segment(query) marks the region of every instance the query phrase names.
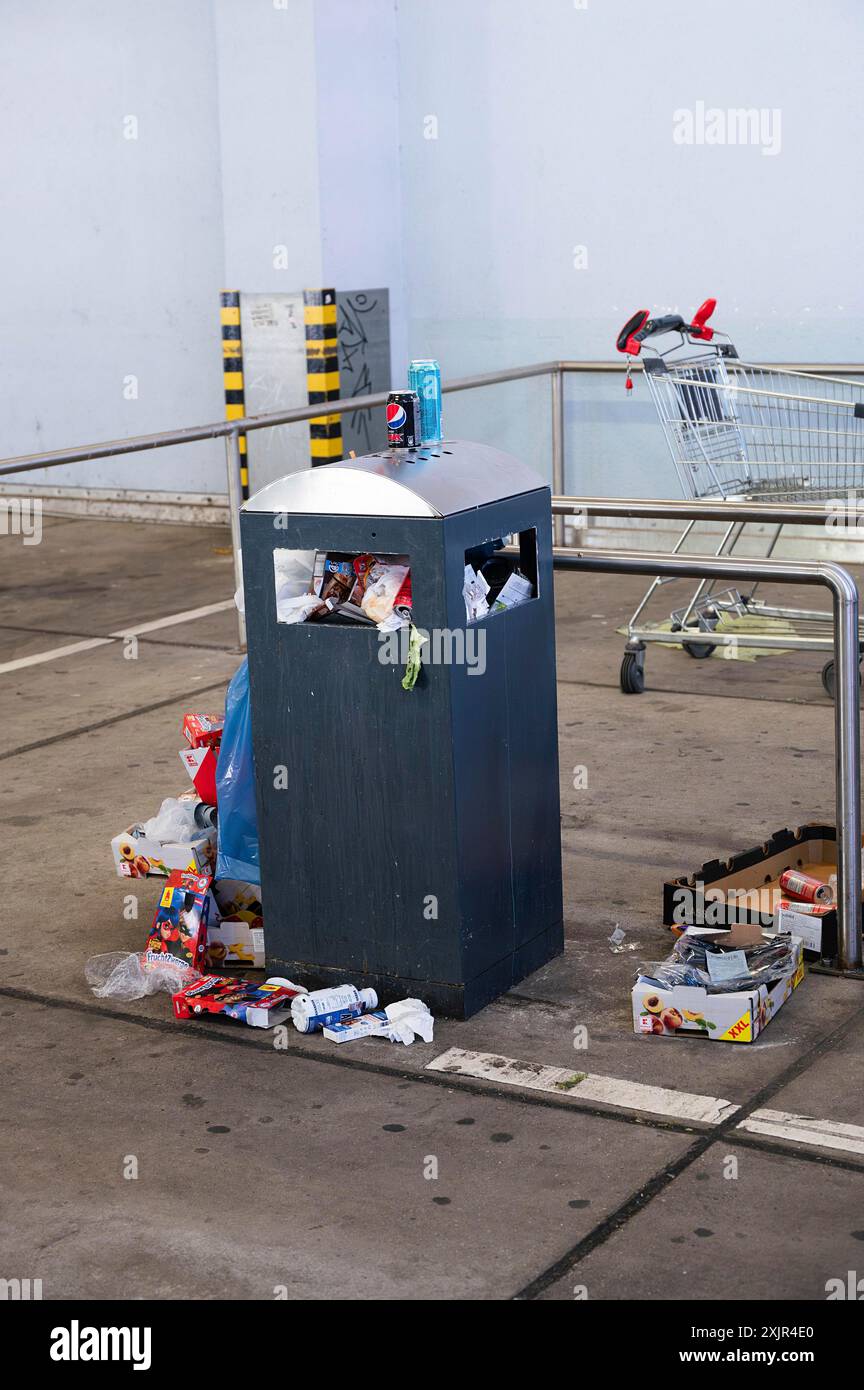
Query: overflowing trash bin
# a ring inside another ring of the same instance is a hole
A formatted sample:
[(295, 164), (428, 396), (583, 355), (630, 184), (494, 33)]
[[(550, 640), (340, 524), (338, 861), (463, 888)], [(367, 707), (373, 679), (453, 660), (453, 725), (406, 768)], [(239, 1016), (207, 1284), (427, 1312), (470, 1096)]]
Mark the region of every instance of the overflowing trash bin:
[(241, 527), (262, 897), (268, 970), (321, 988), (352, 982), (388, 998), (419, 994), (435, 1011), (466, 1017), (563, 950), (563, 937), (550, 490), (527, 465), (493, 448), (460, 440), (396, 449), (290, 475), (270, 484), (244, 505)]

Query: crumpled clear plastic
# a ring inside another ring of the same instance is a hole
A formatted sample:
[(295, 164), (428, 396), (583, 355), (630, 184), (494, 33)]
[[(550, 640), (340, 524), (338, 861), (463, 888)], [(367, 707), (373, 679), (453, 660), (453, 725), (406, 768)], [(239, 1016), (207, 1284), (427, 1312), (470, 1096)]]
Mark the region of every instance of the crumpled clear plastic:
[(793, 968), (795, 956), (791, 937), (773, 937), (746, 949), (747, 971), (721, 981), (712, 979), (707, 969), (707, 953), (724, 954), (722, 947), (700, 936), (693, 936), (685, 933), (676, 942), (671, 956), (665, 961), (644, 964), (639, 970), (639, 981), (656, 984), (659, 988), (670, 989), (680, 985), (701, 987), (712, 993), (722, 993), (753, 989), (763, 985), (771, 987)]
[(110, 952), (89, 957), (85, 965), (85, 978), (97, 997), (124, 1000), (135, 1000), (163, 990), (172, 994), (192, 984), (201, 977), (200, 972), (176, 959), (168, 958), (156, 964), (148, 961), (144, 953)]
[(159, 812), (143, 824), (142, 828), (144, 836), (163, 842), (173, 842), (182, 843), (201, 837), (201, 827), (197, 825), (195, 815), (196, 802), (192, 800), (181, 801), (173, 796), (163, 799)]

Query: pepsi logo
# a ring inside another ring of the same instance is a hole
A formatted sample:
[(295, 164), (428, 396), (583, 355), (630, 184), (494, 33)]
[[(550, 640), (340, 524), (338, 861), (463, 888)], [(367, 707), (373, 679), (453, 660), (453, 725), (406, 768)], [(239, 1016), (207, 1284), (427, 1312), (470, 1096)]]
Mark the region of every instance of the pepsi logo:
[(405, 408), (397, 402), (391, 402), (387, 404), (386, 415), (388, 427), (392, 429), (400, 429), (405, 425), (407, 418), (407, 414)]

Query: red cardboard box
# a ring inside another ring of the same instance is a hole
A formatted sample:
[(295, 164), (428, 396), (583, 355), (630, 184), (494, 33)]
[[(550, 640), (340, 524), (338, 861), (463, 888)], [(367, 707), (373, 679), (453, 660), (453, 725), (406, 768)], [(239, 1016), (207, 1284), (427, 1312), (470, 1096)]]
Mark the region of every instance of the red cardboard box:
[(183, 734), (192, 749), (204, 746), (210, 746), (217, 750), (221, 740), (224, 724), (224, 715), (187, 713), (183, 717)]
[(242, 979), (208, 975), (172, 996), (175, 1016), (184, 1020), (206, 1013), (221, 1014), (256, 1027), (272, 1027), (289, 1017), (291, 1000), (304, 991), (298, 986), (284, 985), (268, 981), (262, 984)]
[(145, 949), (148, 964), (157, 964), (171, 955), (184, 964), (200, 970), (204, 966), (207, 941), (207, 925), (215, 910), (210, 890), (211, 876), (176, 870), (170, 873), (152, 924)]

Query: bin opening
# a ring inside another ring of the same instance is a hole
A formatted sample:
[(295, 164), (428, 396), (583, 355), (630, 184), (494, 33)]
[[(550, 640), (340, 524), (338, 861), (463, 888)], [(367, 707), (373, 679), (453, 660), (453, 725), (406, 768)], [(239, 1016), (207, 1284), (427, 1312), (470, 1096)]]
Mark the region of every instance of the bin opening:
[(378, 627), (388, 630), (400, 627), (411, 617), (411, 582), (410, 557), (404, 554), (310, 550), (274, 549), (273, 556), (277, 623), (311, 622), (330, 625)]
[(463, 592), (466, 608), (466, 618), (469, 623), (479, 621), (491, 614), (501, 613), (538, 597), (537, 540), (536, 527), (484, 542), (465, 550), (465, 575)]

